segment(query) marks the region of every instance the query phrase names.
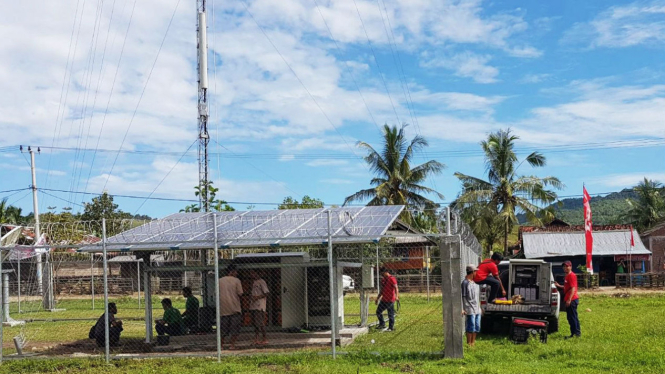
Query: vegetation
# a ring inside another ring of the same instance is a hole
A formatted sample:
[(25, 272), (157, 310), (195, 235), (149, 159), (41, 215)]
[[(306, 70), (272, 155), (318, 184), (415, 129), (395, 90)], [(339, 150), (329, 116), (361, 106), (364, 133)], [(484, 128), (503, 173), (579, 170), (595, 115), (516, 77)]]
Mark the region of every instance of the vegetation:
[(637, 196), (637, 199), (627, 199), (626, 201), (629, 206), (628, 211), (624, 218), (633, 225), (640, 232), (645, 230), (665, 220), (665, 190), (662, 183), (644, 178), (633, 190)]
[(427, 140), (420, 136), (416, 136), (410, 141), (406, 138), (405, 125), (401, 127), (384, 125), (383, 131), (382, 148), (379, 152), (366, 142), (358, 142), (357, 146), (368, 152), (364, 159), (375, 176), (370, 183), (373, 187), (359, 191), (347, 197), (344, 202), (345, 205), (352, 202), (369, 200), (368, 205), (405, 205), (406, 209), (401, 218), (409, 223), (415, 223), (408, 210), (417, 210), (424, 211), (432, 216), (439, 205), (422, 194), (431, 194), (442, 200), (444, 196), (436, 191), (423, 185), (427, 178), (441, 173), (445, 165), (435, 160), (431, 160), (417, 166), (412, 166), (414, 153), (428, 146)]
[(514, 225), (518, 223), (516, 213), (524, 213), (528, 222), (537, 225), (553, 218), (551, 210), (540, 208), (555, 201), (558, 195), (547, 187), (561, 189), (564, 185), (555, 177), (517, 176), (517, 172), (522, 163), (526, 162), (533, 167), (544, 167), (547, 159), (538, 152), (533, 152), (520, 162), (514, 151), (514, 142), (520, 138), (512, 134), (509, 129), (491, 133), (486, 141), (480, 142), (484, 152), (485, 162), (488, 177), (487, 181), (457, 172), (455, 176), (462, 182), (462, 191), (455, 203), (463, 211), (462, 216), (470, 226), (477, 238), (484, 242), (489, 249), (495, 243), (499, 229), (503, 237), (503, 251), (508, 251), (508, 237)]
[(301, 203), (297, 200), (290, 196), (284, 198), (283, 202), (277, 208), (281, 210), (288, 209), (311, 209), (324, 208), (324, 203), (319, 199), (310, 197), (307, 195), (303, 196)]
[[(201, 186), (195, 186), (195, 196), (198, 197), (206, 194), (207, 190), (208, 200), (208, 205), (211, 211), (235, 211), (235, 208), (231, 207), (225, 200), (217, 199), (216, 195), (219, 190), (220, 189), (213, 186), (213, 181), (209, 181), (207, 185), (202, 188)], [(201, 211), (201, 207), (197, 204), (191, 204), (180, 210), (180, 212), (197, 212)]]
[[(475, 373), (496, 374), (535, 373), (622, 373), (661, 373), (665, 371), (664, 324), (653, 323), (654, 316), (660, 316), (665, 306), (664, 294), (656, 292), (624, 298), (586, 294), (581, 295), (580, 316), (583, 334), (582, 339), (564, 340), (567, 325), (563, 314), (561, 331), (550, 336), (546, 345), (532, 339), (528, 344), (516, 345), (508, 340), (506, 332), (480, 336), (474, 349), (465, 348), (465, 358), (458, 360), (441, 358), (443, 325), (441, 318), (441, 297), (435, 297), (429, 304), (423, 296), (401, 294), (402, 307), (397, 317), (397, 332), (391, 333), (372, 332), (357, 339), (355, 343), (343, 349), (337, 360), (317, 351), (307, 350), (285, 354), (245, 356), (242, 351), (224, 352), (221, 365), (211, 358), (183, 358), (140, 360), (114, 360), (109, 368), (101, 359), (60, 359), (48, 360), (30, 359), (6, 361), (0, 366), (0, 373), (95, 374), (99, 372), (128, 373), (271, 373), (275, 372), (298, 373)], [(40, 336), (51, 339), (64, 333), (85, 336), (91, 322), (68, 325), (67, 330), (54, 321), (39, 325), (45, 330)], [(132, 299), (121, 299), (119, 303), (119, 318), (126, 318), (132, 306)], [(348, 314), (357, 313), (358, 304), (355, 297), (346, 296), (345, 305)], [(5, 328), (5, 354), (9, 352), (15, 328)], [(140, 333), (141, 321), (126, 324), (134, 335), (134, 323)], [(178, 306), (184, 305), (184, 299), (174, 300)], [(97, 310), (89, 314), (97, 316), (102, 312)], [(36, 335), (28, 333), (28, 339), (35, 339)], [(66, 314), (75, 305), (68, 304)], [(140, 310), (136, 309), (136, 316), (141, 316)], [(26, 328), (36, 325), (32, 322)]]
[(0, 223), (4, 223), (17, 224), (23, 223), (25, 219), (22, 215), (22, 209), (11, 205), (7, 205), (7, 198), (3, 198), (5, 199), (0, 200)]

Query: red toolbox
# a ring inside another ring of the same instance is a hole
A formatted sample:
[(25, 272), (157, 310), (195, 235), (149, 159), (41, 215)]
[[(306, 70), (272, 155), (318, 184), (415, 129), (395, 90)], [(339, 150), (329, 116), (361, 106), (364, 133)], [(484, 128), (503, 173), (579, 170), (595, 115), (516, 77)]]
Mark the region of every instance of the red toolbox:
[(510, 339), (516, 343), (526, 343), (530, 336), (538, 336), (541, 342), (546, 343), (547, 341), (548, 321), (513, 317), (510, 329)]

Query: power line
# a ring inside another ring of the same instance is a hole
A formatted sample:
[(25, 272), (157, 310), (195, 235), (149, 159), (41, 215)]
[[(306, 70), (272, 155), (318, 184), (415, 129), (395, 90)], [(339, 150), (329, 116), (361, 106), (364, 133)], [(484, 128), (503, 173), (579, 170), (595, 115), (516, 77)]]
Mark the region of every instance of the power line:
[(39, 189), (37, 190), (43, 194), (44, 194), (57, 199), (69, 203), (67, 204), (76, 205), (82, 207), (84, 207), (84, 205), (62, 198), (44, 191), (41, 189)]
[[(173, 12), (168, 24), (155, 58), (152, 65), (147, 77), (138, 101), (131, 118), (122, 140), (119, 150), (121, 150), (124, 143), (130, 130), (139, 107), (147, 87), (149, 83), (155, 66), (157, 62), (171, 26), (181, 0), (178, 0), (176, 4)], [(118, 152), (115, 157), (103, 188), (105, 188), (111, 176), (119, 155), (120, 153)]]

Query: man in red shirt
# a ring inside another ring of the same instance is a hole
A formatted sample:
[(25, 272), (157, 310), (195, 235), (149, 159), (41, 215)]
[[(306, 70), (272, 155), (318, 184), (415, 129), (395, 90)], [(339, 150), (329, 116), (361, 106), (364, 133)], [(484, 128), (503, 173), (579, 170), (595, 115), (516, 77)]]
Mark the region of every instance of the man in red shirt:
[[(506, 296), (506, 291), (500, 279), (498, 268), (499, 263), (504, 259), (499, 253), (493, 253), (490, 259), (483, 260), (478, 267), (478, 269), (473, 281), (479, 285), (490, 285), (490, 294), (488, 302), (493, 302), (498, 296), (499, 287), (500, 288), (504, 297)], [(492, 274), (492, 278), (488, 276)]]
[[(381, 282), (379, 294), (374, 303), (378, 305), (377, 307), (376, 314), (379, 321), (378, 328), (387, 331), (394, 331), (395, 315), (394, 303), (399, 300), (399, 293), (396, 278), (390, 274), (389, 270), (383, 268), (380, 270), (383, 275)], [(387, 329), (385, 329), (385, 323), (383, 317), (383, 311), (387, 310), (389, 325)]]
[(581, 332), (577, 309), (579, 302), (579, 298), (577, 293), (578, 285), (577, 276), (572, 270), (572, 265), (571, 261), (565, 261), (562, 265), (565, 273), (566, 273), (565, 281), (563, 286), (558, 283), (555, 283), (556, 287), (563, 290), (564, 300), (566, 307), (567, 318), (570, 326), (571, 335), (565, 338), (566, 339), (581, 336)]

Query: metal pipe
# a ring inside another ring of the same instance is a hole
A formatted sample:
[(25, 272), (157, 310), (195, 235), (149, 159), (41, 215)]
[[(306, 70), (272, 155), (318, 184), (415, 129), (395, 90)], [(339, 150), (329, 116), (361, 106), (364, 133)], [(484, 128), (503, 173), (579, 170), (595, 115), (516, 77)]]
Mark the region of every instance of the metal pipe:
[(94, 279), (94, 253), (91, 253), (91, 292), (92, 310), (96, 309), (95, 308), (95, 298)]
[[(35, 221), (35, 236), (33, 244), (35, 245), (39, 243), (41, 236), (38, 203), (36, 180), (36, 173), (34, 152), (29, 146), (28, 150), (30, 154), (31, 160), (32, 187), (33, 197), (33, 210)], [(43, 290), (42, 275), (43, 273), (41, 253), (36, 256), (37, 264), (36, 272), (37, 271), (36, 277), (38, 293), (39, 295), (43, 295)]]
[(148, 265), (144, 265), (144, 276), (143, 280), (144, 284), (144, 298), (145, 316), (146, 338), (146, 343), (150, 344), (152, 339), (152, 311), (151, 290), (150, 275), (148, 271), (149, 259), (148, 261)]
[(138, 302), (138, 307), (140, 310), (141, 306), (141, 289), (140, 282), (141, 284), (140, 269), (140, 258), (139, 260), (137, 255), (137, 288), (138, 294), (137, 298)]
[(379, 251), (379, 244), (377, 244), (376, 247), (376, 283), (377, 293), (380, 292), (380, 274)]
[(102, 234), (103, 256), (103, 271), (104, 293), (104, 311), (105, 345), (105, 360), (108, 365), (110, 358), (110, 353), (109, 330), (109, 319), (108, 296), (108, 266), (107, 261), (106, 238), (106, 220), (104, 217), (102, 220)]
[(216, 330), (217, 352), (217, 361), (221, 363), (221, 352), (222, 348), (221, 343), (221, 331), (220, 327), (221, 323), (220, 306), (220, 296), (219, 273), (219, 252), (218, 247), (217, 232), (216, 215), (213, 215), (214, 235), (214, 262), (215, 284), (215, 306)]
[(3, 321), (8, 323), (10, 319), (9, 312), (10, 301), (9, 296), (9, 273), (4, 273), (6, 274), (2, 274), (3, 282), (2, 286), (3, 298)]
[(427, 301), (429, 304), (430, 300), (430, 265), (429, 250), (429, 246), (425, 246), (426, 254), (426, 261), (425, 263), (426, 267), (427, 297)]
[[(2, 344), (4, 337), (4, 323), (0, 323), (0, 363), (2, 363), (3, 359), (3, 344)], [(2, 273), (4, 254), (3, 256), (3, 252), (0, 248), (0, 274)], [(2, 284), (3, 280), (1, 276), (0, 278), (0, 286), (4, 286)], [(3, 299), (3, 303), (4, 305), (4, 301)]]
[(21, 311), (21, 260), (22, 254), (20, 251), (18, 254), (18, 266), (17, 285), (18, 305), (18, 312), (20, 315)]
[(332, 219), (330, 210), (327, 210), (328, 226), (328, 256), (329, 284), (330, 303), (331, 313), (331, 337), (332, 355), (333, 359), (336, 359), (336, 323), (337, 315), (336, 317), (335, 298), (335, 289), (333, 269), (333, 262), (332, 229)]
[(451, 223), (451, 211), (449, 206), (447, 207), (446, 208), (446, 233), (449, 237), (451, 234), (451, 228), (452, 230)]

